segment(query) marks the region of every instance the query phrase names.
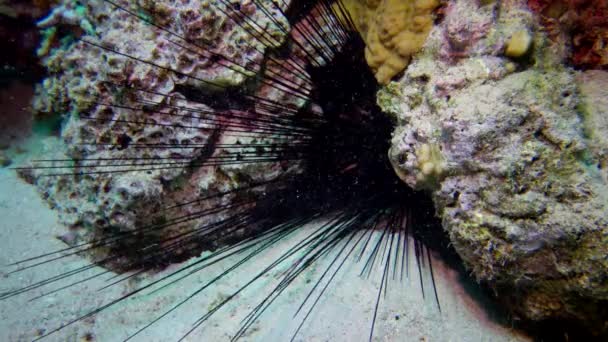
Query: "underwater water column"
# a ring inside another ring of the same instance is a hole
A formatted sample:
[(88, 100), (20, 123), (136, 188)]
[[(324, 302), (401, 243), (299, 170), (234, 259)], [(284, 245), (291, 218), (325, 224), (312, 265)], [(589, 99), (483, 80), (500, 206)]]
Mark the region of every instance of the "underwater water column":
[(171, 1), (143, 2), (102, 0), (18, 3), (7, 2), (3, 26), (28, 25), (18, 42), (28, 37), (36, 43), (16, 45), (15, 55), (30, 58), (8, 57), (2, 107), (7, 111), (2, 136), (3, 280), (0, 291), (5, 340), (400, 340), (517, 340), (582, 337), (601, 338), (603, 266), (596, 261), (603, 251), (606, 176), (603, 168), (602, 73), (581, 70), (543, 27), (549, 12), (586, 13), (584, 9), (535, 7), (525, 2), (429, 1)]

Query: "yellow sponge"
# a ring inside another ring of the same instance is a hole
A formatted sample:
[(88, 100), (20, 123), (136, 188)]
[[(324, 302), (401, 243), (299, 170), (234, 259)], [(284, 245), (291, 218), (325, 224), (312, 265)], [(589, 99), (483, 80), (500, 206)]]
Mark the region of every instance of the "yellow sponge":
[(417, 182), (425, 183), (431, 180), (441, 178), (444, 174), (447, 168), (446, 162), (444, 160), (438, 144), (423, 144), (416, 152), (418, 162), (417, 169), (418, 167)]
[(409, 63), (411, 56), (421, 48), (433, 24), (433, 16), (432, 12), (439, 4), (437, 0), (341, 0), (351, 16), (356, 27), (366, 44), (365, 57), (368, 64), (374, 72), (376, 78), (380, 84), (387, 84), (391, 78), (403, 70)]
[(527, 53), (529, 49), (532, 42), (532, 38), (528, 30), (521, 30), (514, 33), (508, 43), (505, 51), (505, 55), (512, 57), (520, 57)]

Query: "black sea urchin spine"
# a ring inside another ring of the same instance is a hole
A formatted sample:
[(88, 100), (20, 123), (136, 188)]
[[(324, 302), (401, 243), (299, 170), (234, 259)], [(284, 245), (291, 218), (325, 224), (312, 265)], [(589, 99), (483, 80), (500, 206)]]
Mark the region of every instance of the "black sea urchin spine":
[[(401, 184), (386, 161), (391, 124), (374, 104), (375, 80), (364, 64), (362, 55), (363, 43), (356, 33), (346, 10), (340, 1), (299, 2), (286, 12), (278, 5), (275, 10), (291, 19), (294, 39), (260, 0), (253, 3), (289, 37), (286, 42), (279, 42), (236, 6), (226, 0), (220, 11), (270, 50), (267, 60), (278, 65), (276, 70), (268, 70), (251, 82), (285, 93), (292, 98), (320, 103), (322, 114), (308, 107), (301, 108), (262, 97), (244, 89), (225, 86), (130, 54), (87, 37), (79, 39), (83, 47), (102, 50), (157, 69), (206, 84), (211, 92), (183, 88), (189, 103), (215, 102), (214, 110), (167, 104), (168, 112), (154, 110), (159, 102), (139, 100), (136, 94), (147, 93), (171, 100), (175, 96), (125, 83), (104, 82), (105, 91), (120, 93), (137, 104), (107, 103), (93, 97), (87, 101), (93, 106), (190, 119), (198, 124), (178, 125), (153, 121), (81, 116), (81, 120), (109, 122), (124, 126), (169, 128), (180, 130), (222, 131), (233, 137), (267, 136), (280, 138), (281, 142), (217, 144), (210, 146), (194, 143), (161, 144), (133, 142), (128, 135), (117, 132), (113, 142), (95, 141), (85, 142), (79, 147), (133, 152), (130, 157), (75, 158), (34, 160), (32, 166), (18, 167), (19, 172), (41, 172), (37, 177), (72, 177), (74, 183), (86, 176), (178, 169), (194, 170), (207, 167), (294, 161), (303, 161), (305, 172), (297, 177), (279, 178), (171, 203), (162, 209), (168, 217), (161, 222), (139, 226), (129, 231), (120, 231), (63, 249), (23, 260), (13, 265), (16, 273), (65, 258), (103, 248), (113, 250), (108, 256), (93, 259), (94, 264), (70, 270), (0, 295), (2, 300), (66, 280), (72, 281), (40, 294), (37, 299), (113, 272), (106, 269), (84, 277), (96, 265), (132, 272), (111, 277), (106, 288), (179, 260), (179, 256), (190, 257), (188, 251), (203, 248), (213, 252), (150, 283), (131, 291), (44, 333), (37, 340), (49, 336), (147, 290), (158, 292), (218, 262), (239, 255), (239, 259), (216, 277), (197, 287), (183, 300), (169, 308), (126, 338), (130, 339), (159, 321), (262, 252), (298, 232), (303, 225), (324, 217), (326, 221), (302, 238), (238, 289), (197, 319), (192, 328), (181, 336), (182, 341), (241, 292), (282, 264), (290, 263), (279, 282), (249, 313), (232, 339), (239, 339), (290, 285), (322, 258), (333, 257), (295, 312), (301, 321), (292, 338), (299, 333), (323, 296), (347, 261), (363, 262), (361, 275), (369, 277), (376, 268), (382, 271), (369, 337), (373, 337), (379, 306), (391, 280), (409, 275), (410, 236), (434, 223), (427, 201)], [(242, 65), (182, 36), (115, 1), (104, 0), (111, 7), (149, 24), (176, 40), (168, 40), (173, 46), (213, 60), (223, 67), (246, 76), (257, 73), (263, 65)], [(439, 304), (428, 248), (415, 238), (413, 246), (423, 294), (422, 271), (426, 257), (438, 308)], [(196, 157), (172, 156), (162, 158), (145, 156), (150, 150), (197, 150)], [(168, 236), (161, 235), (164, 229), (197, 220), (210, 220), (191, 229)], [(277, 57), (290, 44), (301, 49), (305, 57), (288, 56), (284, 65)], [(272, 193), (238, 199), (236, 195), (262, 188), (273, 184)], [(225, 154), (213, 155), (212, 147), (227, 150)], [(295, 77), (304, 83), (297, 85), (288, 76)], [(352, 76), (352, 67), (364, 70)], [(217, 99), (220, 90), (224, 99)], [(422, 224), (413, 221), (415, 215)]]

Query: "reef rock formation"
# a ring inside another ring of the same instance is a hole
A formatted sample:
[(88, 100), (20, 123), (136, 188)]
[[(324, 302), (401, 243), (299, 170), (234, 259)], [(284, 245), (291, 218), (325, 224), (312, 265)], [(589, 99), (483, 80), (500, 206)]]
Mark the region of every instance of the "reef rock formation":
[[(525, 1), (484, 2), (460, 0), (450, 2), (445, 10), (445, 19), (432, 30), (422, 52), (413, 60), (400, 82), (391, 82), (378, 93), (378, 101), (381, 107), (396, 118), (398, 125), (393, 136), (390, 158), (398, 175), (410, 186), (431, 191), (440, 218), (455, 248), (477, 279), (493, 287), (517, 315), (534, 320), (562, 318), (581, 320), (596, 333), (605, 333), (607, 318), (605, 307), (608, 302), (608, 214), (607, 123), (608, 74), (601, 72), (577, 72), (563, 65), (563, 58), (540, 29), (539, 20), (528, 8)], [(505, 55), (512, 43), (518, 45), (518, 54)], [(532, 41), (522, 45), (522, 37)]]
[[(281, 45), (291, 26), (272, 4), (262, 10), (253, 2), (244, 2), (238, 9), (239, 17), (227, 7), (228, 1), (156, 1), (122, 2), (123, 11), (103, 1), (87, 1), (85, 5), (66, 0), (39, 24), (46, 29), (46, 40), (38, 51), (50, 75), (39, 88), (35, 106), (38, 113), (58, 113), (66, 118), (61, 134), (63, 143), (48, 147), (43, 159), (66, 159), (58, 165), (70, 164), (68, 168), (23, 170), (22, 176), (35, 183), (52, 206), (59, 211), (61, 221), (72, 229), (63, 239), (72, 244), (100, 239), (119, 233), (139, 231), (138, 235), (125, 240), (123, 245), (95, 249), (95, 260), (103, 260), (109, 255), (120, 255), (104, 262), (105, 267), (124, 269), (142, 266), (132, 263), (138, 247), (156, 245), (165, 259), (193, 256), (203, 247), (188, 245), (164, 247), (161, 241), (227, 218), (222, 209), (211, 215), (202, 215), (211, 208), (230, 208), (232, 217), (256, 205), (254, 198), (262, 198), (278, 185), (271, 182), (281, 175), (286, 178), (301, 172), (300, 163), (287, 159), (270, 163), (238, 163), (241, 155), (268, 154), (273, 145), (297, 144), (293, 139), (256, 130), (255, 119), (272, 105), (243, 99), (233, 90), (244, 88), (261, 98), (298, 109), (306, 103), (268, 86), (270, 81), (250, 82), (270, 58), (264, 76), (274, 69), (283, 60), (265, 56), (267, 48)], [(256, 28), (264, 32), (263, 38), (251, 36), (244, 18), (256, 23)], [(254, 184), (265, 184), (250, 190), (213, 198), (213, 194), (246, 188)], [(212, 166), (197, 167), (214, 160), (231, 161)], [(248, 132), (240, 135), (227, 128), (233, 125)], [(203, 98), (187, 99), (192, 92)], [(56, 174), (51, 177), (36, 177), (48, 173)], [(268, 147), (246, 147), (254, 143)], [(207, 197), (205, 204), (194, 200)], [(292, 87), (299, 86), (294, 78)], [(163, 229), (143, 229), (155, 226)]]

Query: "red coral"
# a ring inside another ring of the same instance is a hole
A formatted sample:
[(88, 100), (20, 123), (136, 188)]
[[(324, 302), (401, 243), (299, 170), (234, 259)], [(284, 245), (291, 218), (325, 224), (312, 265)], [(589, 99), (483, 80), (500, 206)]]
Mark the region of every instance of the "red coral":
[(548, 0), (529, 0), (528, 3), (528, 7), (533, 11), (537, 13), (542, 13), (545, 8), (552, 2)]
[(566, 32), (570, 37), (572, 49), (570, 59), (573, 65), (585, 69), (608, 68), (608, 0), (559, 0), (555, 1), (543, 0), (528, 0), (528, 7), (541, 16), (541, 22), (547, 29), (550, 35), (560, 32)]

